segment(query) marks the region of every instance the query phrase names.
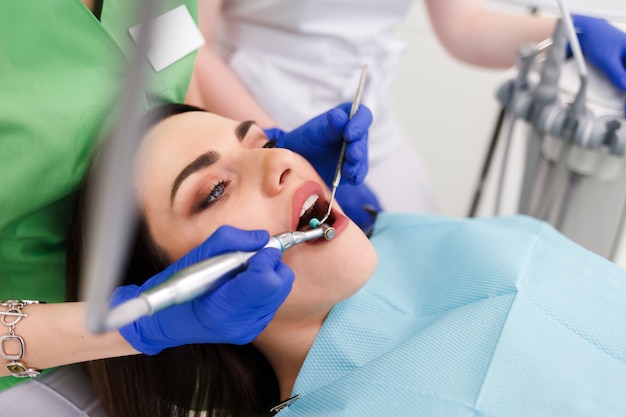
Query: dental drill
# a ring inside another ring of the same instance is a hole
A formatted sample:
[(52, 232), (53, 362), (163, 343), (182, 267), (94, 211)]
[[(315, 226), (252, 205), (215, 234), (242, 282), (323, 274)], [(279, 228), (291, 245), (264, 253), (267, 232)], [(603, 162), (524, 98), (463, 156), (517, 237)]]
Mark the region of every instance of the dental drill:
[[(215, 290), (228, 280), (232, 275), (245, 269), (250, 258), (255, 255), (258, 251), (247, 252), (237, 251), (213, 257), (206, 260), (192, 265), (178, 272), (165, 282), (141, 294), (136, 298), (124, 302), (110, 311), (105, 320), (106, 330), (114, 330), (129, 324), (143, 316), (152, 314), (174, 305), (187, 302), (201, 295), (207, 294)], [(320, 227), (306, 231), (300, 231), (288, 232), (272, 236), (269, 242), (261, 249), (274, 248), (283, 252), (290, 248), (305, 242), (321, 238), (328, 240), (333, 239), (336, 233), (335, 229), (322, 223)]]
[[(316, 228), (327, 220), (330, 215), (338, 186), (341, 180), (341, 172), (343, 165), (347, 144), (348, 143), (344, 140), (341, 147), (332, 185), (331, 196), (327, 212), (323, 218), (319, 220), (315, 218), (311, 219), (310, 224), (311, 227)], [(360, 105), (362, 94), (367, 72), (367, 64), (364, 64), (362, 69), (358, 86), (351, 108), (349, 116), (350, 120), (354, 116)]]

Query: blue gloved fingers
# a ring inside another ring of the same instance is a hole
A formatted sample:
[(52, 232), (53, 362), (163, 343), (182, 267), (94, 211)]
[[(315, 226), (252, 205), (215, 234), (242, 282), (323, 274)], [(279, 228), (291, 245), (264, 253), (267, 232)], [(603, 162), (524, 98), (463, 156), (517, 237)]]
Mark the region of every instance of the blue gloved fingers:
[(165, 270), (149, 279), (140, 287), (134, 285), (120, 286), (113, 293), (109, 301), (109, 306), (114, 307), (146, 290), (154, 287), (164, 282), (177, 272), (189, 266), (209, 258), (226, 252), (238, 250), (245, 251), (253, 251), (261, 248), (269, 241), (269, 232), (262, 230), (250, 231), (246, 231), (229, 226), (222, 226), (200, 245), (192, 250), (180, 259), (167, 267)]
[[(176, 305), (150, 316), (143, 317), (131, 324), (120, 329), (120, 333), (136, 350), (149, 355), (157, 354), (165, 348), (194, 343), (221, 343), (244, 344), (254, 340), (273, 318), (276, 311), (290, 292), (294, 277), (293, 272), (280, 260), (281, 254), (277, 249), (262, 249), (250, 259), (248, 268), (225, 283), (214, 292), (197, 298), (187, 303)], [(135, 296), (132, 291), (122, 288), (119, 293), (130, 291), (130, 298)]]
[(368, 171), (368, 128), (372, 121), (371, 111), (366, 106), (360, 106), (352, 119), (348, 119), (348, 113), (351, 108), (351, 103), (344, 103), (328, 112), (328, 120), (334, 131), (343, 132), (338, 136), (348, 143), (344, 157), (344, 164), (342, 167), (342, 183), (348, 183), (354, 185), (362, 183)]
[[(602, 71), (613, 85), (622, 91), (626, 91), (626, 68), (625, 64), (626, 54), (626, 40), (619, 44), (615, 44), (599, 46), (589, 52), (589, 46), (586, 47), (584, 51), (590, 62), (592, 63)], [(626, 35), (613, 28), (615, 32), (625, 37)]]
[(345, 130), (349, 122), (350, 103), (343, 103), (338, 106), (330, 110), (326, 114), (327, 120), (330, 127), (331, 136), (326, 133), (326, 142), (337, 144), (347, 139), (344, 138)]
[(132, 298), (136, 297), (140, 290), (140, 288), (136, 285), (124, 285), (116, 288), (113, 292), (109, 300), (109, 304), (110, 308), (113, 308)]
[(348, 122), (348, 117), (347, 113), (338, 107), (336, 107), (312, 119), (302, 126), (294, 131), (299, 133), (300, 143), (296, 144), (293, 143), (289, 144), (285, 143), (285, 146), (301, 154), (306, 157), (323, 157), (334, 151), (338, 152), (343, 140), (344, 130)]
[[(150, 355), (158, 353), (165, 348), (192, 343), (244, 343), (254, 339), (267, 324), (290, 290), (293, 282), (293, 272), (280, 261), (280, 252), (275, 249), (264, 249), (250, 259), (249, 268), (235, 276), (213, 292), (189, 302), (167, 308), (151, 316), (145, 316), (119, 330), (122, 335), (136, 350)], [(223, 225), (211, 237), (160, 273), (150, 278), (140, 287), (133, 285), (121, 286), (115, 290), (110, 300), (110, 305), (114, 307), (167, 280), (177, 271), (212, 256), (232, 250), (254, 250), (262, 248), (269, 239), (269, 233), (265, 231), (246, 231)]]
[[(615, 60), (616, 66), (613, 70), (606, 70), (609, 78), (613, 84), (621, 90), (621, 91), (626, 92), (626, 41), (624, 41), (624, 44), (621, 50), (617, 51), (618, 52)], [(618, 64), (621, 62), (621, 65)]]
[(228, 343), (241, 344), (247, 343), (256, 338), (272, 319), (279, 306), (283, 303), (290, 291), (294, 280), (294, 275), (290, 268), (280, 261), (281, 253), (275, 249), (264, 249), (251, 258), (247, 269), (236, 277), (222, 285), (219, 291), (198, 299), (194, 303), (194, 308), (198, 317), (207, 316), (205, 326), (236, 330), (227, 335)]
[(350, 143), (363, 139), (363, 135), (367, 133), (373, 120), (372, 114), (369, 108), (363, 105), (359, 106), (353, 117), (349, 120), (349, 115), (352, 105), (351, 103), (343, 103), (328, 112), (328, 120), (334, 131), (341, 132), (344, 140)]
[[(119, 333), (124, 337), (135, 350), (148, 355), (158, 354), (164, 348), (163, 343), (154, 343), (154, 341), (164, 337), (159, 325), (155, 325), (155, 321), (159, 322), (159, 312), (151, 316), (142, 317), (134, 322), (122, 327), (118, 329)], [(131, 299), (135, 298), (142, 292), (141, 287), (134, 285), (127, 285), (116, 288), (113, 292), (109, 302), (110, 307), (113, 308)], [(169, 274), (165, 277), (159, 277), (163, 274), (159, 274), (154, 277), (159, 283), (166, 280)]]
[(370, 110), (366, 106), (360, 105), (353, 117), (349, 121), (344, 130), (344, 140), (350, 143), (363, 139), (363, 135), (366, 135), (373, 121), (373, 118)]
[(367, 138), (368, 134), (366, 131), (360, 140), (347, 146), (344, 158), (344, 164), (342, 167), (342, 178), (346, 178), (348, 183), (352, 185), (358, 185), (362, 183), (367, 175), (368, 167), (368, 153)]
[[(166, 269), (167, 274), (158, 274), (167, 277), (180, 270), (211, 257), (219, 255), (227, 252), (238, 251), (252, 251), (260, 249), (268, 242), (270, 237), (268, 231), (260, 230), (247, 231), (228, 226), (221, 226), (201, 244), (191, 250), (184, 256), (175, 262)], [(151, 285), (146, 282), (143, 286)]]
[(296, 149), (301, 150), (303, 154), (321, 156), (327, 154), (330, 148), (340, 145), (344, 127), (348, 119), (346, 115), (340, 110), (334, 108), (317, 116), (295, 130), (294, 132), (298, 131), (300, 144), (292, 146)]
[(253, 251), (262, 248), (269, 240), (270, 236), (268, 232), (264, 230), (255, 230), (249, 231), (240, 229), (230, 226), (225, 225), (220, 227), (200, 245), (189, 252), (187, 257), (194, 257), (192, 264), (208, 257), (214, 256), (228, 252), (237, 251)]
[(281, 260), (282, 253), (277, 249), (268, 248), (258, 252), (249, 260), (246, 275), (242, 274), (238, 277), (230, 281), (232, 291), (243, 306), (258, 306), (272, 302), (278, 302), (282, 303), (291, 289), (294, 278), (293, 273), (289, 268), (287, 270), (279, 269), (279, 267), (284, 265)]
[(384, 211), (378, 199), (371, 189), (365, 184), (361, 184), (357, 186), (347, 185), (340, 185), (337, 190), (336, 197), (338, 203), (349, 218), (355, 223), (368, 235), (371, 231), (376, 217), (376, 213)]
[(285, 133), (284, 131), (278, 128), (274, 127), (275, 128), (271, 128), (263, 129), (263, 130), (267, 137), (270, 141), (273, 140), (278, 141)]
[(626, 91), (626, 33), (609, 24), (606, 20), (582, 15), (572, 15), (573, 21), (583, 53), (588, 60), (597, 67), (602, 70), (609, 80), (618, 88), (623, 91)]
[(300, 127), (279, 137), (277, 141), (277, 146), (291, 150), (300, 154), (310, 162), (320, 175), (327, 185), (331, 186), (339, 157), (340, 150), (344, 142), (348, 143), (346, 151), (348, 164), (342, 171), (342, 183), (361, 183), (366, 174), (368, 167), (367, 154), (366, 150), (368, 137), (367, 132), (372, 120), (371, 111), (366, 107), (361, 105), (351, 120), (349, 116), (351, 103), (344, 103), (312, 119)]
[(347, 111), (343, 109), (347, 103), (346, 103), (329, 110), (326, 114), (329, 130), (328, 132), (320, 131), (320, 142), (325, 142), (326, 148), (330, 145), (340, 146), (344, 139), (345, 130), (349, 122), (349, 108)]

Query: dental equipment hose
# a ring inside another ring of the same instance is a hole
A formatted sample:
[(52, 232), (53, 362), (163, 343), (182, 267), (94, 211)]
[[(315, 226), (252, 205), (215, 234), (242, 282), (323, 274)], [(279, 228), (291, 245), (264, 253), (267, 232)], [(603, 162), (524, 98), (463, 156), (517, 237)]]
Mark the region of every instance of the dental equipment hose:
[[(347, 142), (344, 140), (341, 147), (332, 185), (331, 196), (327, 212), (323, 218), (319, 220), (319, 223), (324, 223), (330, 215), (338, 186), (341, 180), (341, 172), (346, 152)], [(351, 119), (359, 108), (361, 101), (362, 93), (365, 82), (368, 67), (365, 63), (362, 67), (360, 78), (356, 93), (352, 105), (349, 117)]]
[(517, 115), (515, 113), (515, 109), (517, 98), (521, 91), (528, 91), (528, 77), (534, 62), (541, 50), (538, 44), (529, 43), (524, 45), (517, 49), (516, 57), (518, 73), (512, 86), (508, 106), (506, 106), (505, 122), (506, 126), (506, 138), (501, 163), (500, 176), (497, 184), (494, 211), (495, 216), (500, 215), (501, 205), (503, 198), (504, 181), (506, 173), (512, 139), (517, 119)]
[(469, 211), (468, 217), (476, 217), (482, 196), (489, 173), (494, 155), (497, 146), (506, 112), (505, 106), (502, 106), (498, 112), (498, 115), (485, 158), (482, 167), (478, 183), (475, 190)]
[(80, 297), (87, 300), (86, 317), (86, 326), (93, 333), (104, 332), (105, 318), (108, 313), (108, 298), (118, 283), (124, 261), (129, 250), (130, 232), (134, 227), (135, 197), (128, 180), (132, 175), (134, 155), (144, 128), (141, 123), (142, 103), (145, 99), (145, 89), (149, 74), (148, 64), (145, 57), (150, 46), (153, 29), (153, 18), (160, 8), (163, 0), (141, 0), (137, 12), (141, 23), (134, 52), (131, 58), (126, 76), (124, 93), (119, 106), (118, 119), (108, 146), (104, 147), (95, 168), (97, 172), (87, 203), (87, 219), (86, 248), (81, 275), (86, 279), (85, 291)]
[[(555, 172), (550, 181), (546, 189), (546, 194), (542, 200), (537, 215), (538, 219), (548, 220), (551, 214), (558, 190), (567, 180), (567, 161), (573, 144), (575, 132), (580, 116), (584, 114), (586, 110), (587, 70), (584, 60), (571, 18), (565, 4), (562, 0), (558, 0), (562, 16), (559, 23), (564, 25), (564, 30), (566, 37), (570, 44), (576, 61), (580, 80), (580, 85), (579, 90), (574, 100), (567, 108), (563, 125), (560, 134), (560, 139), (564, 142), (555, 167)], [(559, 217), (564, 218), (566, 212), (561, 212)]]
[[(247, 265), (248, 260), (258, 252), (237, 251), (213, 257), (190, 266), (178, 272), (165, 282), (141, 294), (136, 298), (127, 301), (111, 310), (105, 320), (106, 330), (114, 330), (129, 324), (143, 316), (150, 315), (176, 304), (181, 304), (189, 301), (201, 295), (214, 291), (229, 279), (230, 274), (242, 271)], [(263, 248), (275, 248), (283, 252), (292, 247), (305, 242), (323, 237), (328, 241), (335, 237), (335, 229), (323, 223), (320, 227), (306, 231), (288, 232), (273, 236)]]

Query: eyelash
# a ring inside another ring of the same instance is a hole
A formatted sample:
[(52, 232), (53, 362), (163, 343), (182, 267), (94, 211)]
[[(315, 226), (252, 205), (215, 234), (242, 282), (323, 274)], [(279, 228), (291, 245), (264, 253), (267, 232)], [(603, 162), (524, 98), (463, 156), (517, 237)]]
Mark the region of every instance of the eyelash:
[(229, 184), (229, 181), (221, 180), (213, 186), (209, 195), (201, 199), (196, 206), (196, 211), (200, 211), (205, 209), (218, 202), (224, 195)]
[(264, 147), (262, 148), (275, 148), (277, 144), (277, 140), (275, 139), (271, 139), (273, 140), (270, 140), (262, 146)]

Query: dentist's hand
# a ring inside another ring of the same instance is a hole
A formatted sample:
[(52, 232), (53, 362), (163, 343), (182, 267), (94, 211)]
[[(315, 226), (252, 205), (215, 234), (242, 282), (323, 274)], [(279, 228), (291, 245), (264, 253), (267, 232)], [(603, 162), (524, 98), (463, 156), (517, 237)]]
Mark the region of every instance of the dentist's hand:
[(327, 185), (331, 186), (339, 156), (340, 149), (344, 140), (348, 143), (345, 155), (345, 162), (342, 169), (342, 183), (359, 184), (363, 182), (368, 169), (368, 130), (372, 122), (372, 116), (370, 110), (365, 106), (361, 105), (353, 117), (349, 119), (351, 103), (344, 103), (314, 118), (298, 128), (290, 132), (284, 133), (278, 129), (267, 129), (266, 133), (270, 139), (276, 139), (278, 147), (289, 149), (300, 154), (310, 162), (320, 175)]
[(336, 199), (339, 204), (348, 217), (361, 228), (368, 237), (372, 233), (374, 223), (378, 213), (384, 211), (376, 196), (366, 184), (361, 184), (355, 186), (348, 184), (338, 186), (336, 195)]
[[(233, 277), (212, 293), (183, 304), (173, 306), (149, 316), (145, 316), (119, 330), (122, 335), (137, 351), (153, 356), (166, 348), (195, 343), (220, 343), (243, 344), (251, 342), (268, 324), (289, 293), (295, 276), (290, 268), (281, 262), (280, 250), (268, 248), (260, 251), (250, 259), (246, 270)], [(160, 273), (152, 277), (140, 287), (135, 285), (121, 286), (114, 291), (110, 301), (112, 308), (165, 281), (177, 271), (207, 258), (231, 251), (253, 251), (262, 248), (268, 241), (270, 237), (267, 231), (245, 231), (226, 226), (222, 226), (202, 244)]]
[(603, 71), (610, 81), (618, 88), (622, 91), (626, 91), (626, 34), (602, 19), (587, 16), (577, 15), (572, 16), (583, 54), (590, 62)]

